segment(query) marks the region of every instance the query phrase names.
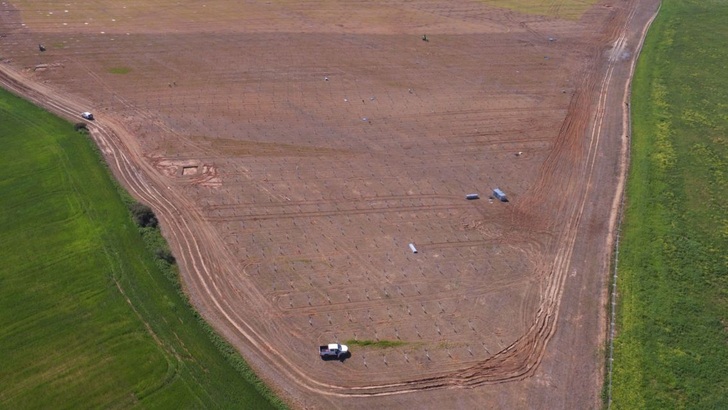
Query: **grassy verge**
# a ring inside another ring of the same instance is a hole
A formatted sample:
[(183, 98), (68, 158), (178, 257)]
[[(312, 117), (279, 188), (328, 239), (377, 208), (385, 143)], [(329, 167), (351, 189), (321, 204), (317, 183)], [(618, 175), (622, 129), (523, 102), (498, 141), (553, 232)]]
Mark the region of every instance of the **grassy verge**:
[(203, 322), (181, 294), (174, 260), (163, 250), (167, 247), (156, 228), (136, 226), (126, 205), (131, 200), (119, 190), (88, 138), (73, 130), (73, 126), (0, 89), (0, 163), (4, 164), (0, 179), (0, 316), (0, 408), (70, 408), (139, 406), (153, 408), (270, 408), (283, 406), (255, 377), (241, 358)]
[(367, 347), (380, 348), (389, 348), (402, 346), (407, 344), (407, 342), (401, 341), (381, 340), (377, 341), (371, 340), (355, 340), (347, 340), (344, 344), (351, 346)]
[(632, 106), (633, 122), (632, 161), (627, 190), (627, 205), (620, 256), (618, 283), (620, 297), (617, 315), (618, 333), (615, 343), (613, 385), (613, 406), (620, 409), (653, 408), (728, 408), (728, 223), (728, 77), (724, 74), (728, 61), (728, 2), (680, 1), (666, 1), (647, 38), (634, 81)]
[(118, 66), (120, 67), (112, 67), (107, 69), (108, 72), (112, 74), (127, 74), (132, 71), (132, 69), (128, 67)]

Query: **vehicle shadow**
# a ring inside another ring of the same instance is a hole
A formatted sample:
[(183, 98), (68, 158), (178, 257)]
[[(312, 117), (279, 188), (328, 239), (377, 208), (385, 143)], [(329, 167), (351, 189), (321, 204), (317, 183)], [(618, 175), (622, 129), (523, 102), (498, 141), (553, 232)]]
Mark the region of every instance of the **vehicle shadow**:
[(351, 352), (347, 352), (337, 357), (321, 357), (322, 360), (327, 361), (339, 361), (343, 363), (344, 362), (348, 359), (351, 358)]

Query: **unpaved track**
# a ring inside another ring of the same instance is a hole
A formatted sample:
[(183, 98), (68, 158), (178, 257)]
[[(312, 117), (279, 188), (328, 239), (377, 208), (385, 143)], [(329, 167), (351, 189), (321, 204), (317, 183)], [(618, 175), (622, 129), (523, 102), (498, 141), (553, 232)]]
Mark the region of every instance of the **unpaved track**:
[[(518, 207), (524, 214), (537, 207), (559, 216), (551, 220), (563, 221), (549, 246), (557, 247), (556, 258), (542, 266), (541, 296), (530, 327), (523, 336), (486, 360), (455, 370), (450, 369), (421, 378), (415, 377), (399, 382), (344, 386), (312, 379), (257, 331), (262, 324), (249, 318), (264, 320), (269, 302), (251, 283), (247, 288), (247, 310), (229, 304), (227, 294), (233, 290), (220, 285), (220, 279), (234, 277), (236, 263), (228, 248), (190, 200), (166, 186), (167, 182), (145, 158), (135, 138), (120, 123), (102, 117), (90, 125), (92, 135), (109, 162), (114, 173), (135, 197), (151, 205), (162, 219), (165, 233), (178, 248), (177, 257), (186, 279), (185, 287), (194, 295), (204, 295), (195, 299), (198, 309), (230, 339), (245, 341), (240, 347), (258, 370), (262, 370), (265, 378), (278, 380), (284, 393), (292, 397), (302, 392), (342, 398), (385, 396), (443, 388), (470, 387), (521, 380), (532, 376), (542, 362), (549, 342), (557, 330), (566, 281), (571, 268), (584, 214), (593, 196), (593, 179), (606, 121), (613, 123), (617, 119), (608, 100), (612, 87), (620, 88), (626, 77), (615, 78), (615, 69), (624, 64), (620, 55), (627, 39), (644, 21), (634, 21), (639, 2), (633, 1), (609, 23), (602, 43), (606, 47), (593, 50), (595, 64), (586, 68), (554, 148), (542, 168), (538, 183), (524, 196)], [(1, 80), (4, 86), (67, 118), (75, 118), (84, 105), (40, 84), (30, 82), (22, 75), (5, 66), (0, 66)], [(313, 402), (341, 405), (351, 402), (327, 399)], [(598, 66), (609, 49), (613, 50), (604, 66)], [(260, 219), (277, 218), (277, 215), (258, 215)]]

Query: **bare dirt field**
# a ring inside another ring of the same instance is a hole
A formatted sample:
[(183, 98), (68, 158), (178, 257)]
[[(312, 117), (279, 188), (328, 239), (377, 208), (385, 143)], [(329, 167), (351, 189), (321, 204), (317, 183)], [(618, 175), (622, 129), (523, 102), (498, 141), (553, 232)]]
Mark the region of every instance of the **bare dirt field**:
[[(212, 1), (33, 1), (3, 2), (0, 6), (0, 78), (4, 85), (71, 119), (85, 109), (96, 113), (92, 133), (120, 181), (159, 214), (179, 262), (184, 285), (197, 309), (241, 352), (266, 382), (293, 406), (312, 408), (414, 407), (419, 408), (594, 408), (600, 406), (608, 269), (625, 156), (627, 83), (644, 28), (657, 7), (657, 1), (540, 2), (535, 14), (522, 14), (521, 1), (505, 2), (516, 9), (495, 8), (493, 1), (247, 2)], [(353, 355), (343, 362), (319, 360), (317, 345), (345, 340), (402, 341), (398, 347), (352, 346)], [(510, 203), (488, 199), (496, 186), (508, 193)], [(469, 193), (480, 193), (480, 200), (465, 200)]]

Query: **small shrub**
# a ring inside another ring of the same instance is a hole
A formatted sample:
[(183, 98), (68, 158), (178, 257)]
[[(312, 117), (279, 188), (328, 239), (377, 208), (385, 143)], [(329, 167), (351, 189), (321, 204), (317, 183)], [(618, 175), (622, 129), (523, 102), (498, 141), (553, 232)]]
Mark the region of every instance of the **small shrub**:
[(138, 226), (143, 227), (150, 227), (154, 228), (158, 226), (158, 220), (152, 209), (148, 206), (138, 202), (134, 202), (130, 207), (130, 210), (133, 216), (135, 222)]
[(84, 123), (76, 123), (74, 126), (74, 130), (81, 133), (88, 133), (88, 129), (86, 124)]
[(158, 259), (163, 260), (172, 265), (176, 263), (176, 259), (175, 258), (169, 249), (163, 248), (157, 248), (155, 251), (155, 255)]

